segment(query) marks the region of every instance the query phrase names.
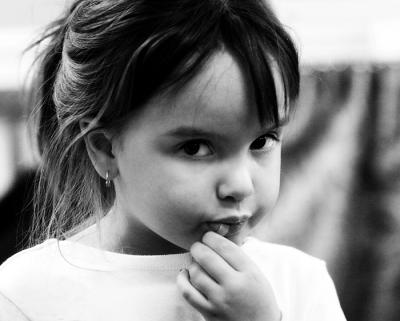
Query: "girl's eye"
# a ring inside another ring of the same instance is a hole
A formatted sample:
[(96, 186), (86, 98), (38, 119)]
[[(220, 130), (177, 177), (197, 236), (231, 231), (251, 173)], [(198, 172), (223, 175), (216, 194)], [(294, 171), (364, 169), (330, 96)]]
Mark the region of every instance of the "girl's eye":
[(204, 157), (208, 156), (212, 154), (212, 152), (209, 146), (204, 142), (200, 140), (195, 140), (187, 142), (181, 147), (181, 148), (186, 155), (193, 157)]
[(278, 137), (274, 135), (265, 135), (258, 138), (250, 145), (250, 149), (253, 150), (258, 150), (267, 151), (273, 148), (279, 141)]

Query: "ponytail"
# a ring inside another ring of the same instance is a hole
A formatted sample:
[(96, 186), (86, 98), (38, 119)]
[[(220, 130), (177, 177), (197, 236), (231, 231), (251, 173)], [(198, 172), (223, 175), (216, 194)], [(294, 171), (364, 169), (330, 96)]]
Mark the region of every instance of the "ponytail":
[(54, 21), (48, 28), (48, 32), (36, 44), (40, 43), (47, 39), (51, 40), (46, 49), (43, 53), (43, 57), (41, 63), (41, 70), (39, 70), (38, 89), (38, 102), (36, 106), (38, 114), (37, 125), (37, 141), (40, 154), (42, 154), (48, 146), (51, 137), (53, 137), (57, 131), (58, 124), (56, 107), (54, 102), (53, 93), (54, 85), (61, 62), (62, 58), (62, 53), (65, 34), (67, 28), (66, 21), (65, 17)]
[(32, 93), (34, 98), (34, 107), (31, 119), (35, 122), (34, 127), (37, 146), (40, 157), (39, 169), (36, 176), (36, 182), (34, 198), (34, 211), (30, 228), (29, 242), (28, 246), (32, 246), (44, 239), (43, 232), (46, 227), (46, 223), (51, 215), (49, 206), (51, 202), (46, 191), (49, 186), (46, 186), (49, 181), (45, 176), (44, 164), (46, 161), (43, 157), (47, 152), (51, 143), (52, 138), (56, 136), (58, 129), (57, 111), (53, 96), (54, 85), (62, 59), (62, 53), (64, 40), (67, 27), (67, 15), (49, 24), (40, 39), (33, 43), (27, 50), (31, 50), (36, 47), (45, 46), (33, 63), (38, 65), (37, 75), (33, 83)]
[[(49, 238), (65, 238), (65, 232), (69, 231), (86, 221), (93, 213), (92, 207), (106, 207), (99, 200), (109, 198), (99, 195), (105, 191), (96, 190), (92, 185), (99, 185), (100, 179), (91, 164), (82, 139), (79, 144), (70, 144), (72, 140), (81, 138), (80, 131), (76, 125), (66, 131), (65, 121), (61, 120), (62, 107), (70, 104), (61, 101), (60, 96), (65, 96), (68, 101), (68, 91), (64, 92), (64, 84), (57, 79), (63, 77), (62, 70), (65, 42), (69, 29), (69, 20), (72, 13), (81, 1), (76, 1), (73, 7), (60, 18), (49, 25), (40, 39), (31, 45), (28, 49), (44, 46), (34, 62), (38, 65), (37, 76), (33, 84), (34, 107), (31, 118), (34, 123), (36, 142), (40, 158), (39, 169), (37, 173), (34, 200), (34, 211), (31, 224), (28, 246), (32, 246)], [(109, 190), (104, 194), (110, 194)], [(83, 198), (82, 195), (89, 195)]]

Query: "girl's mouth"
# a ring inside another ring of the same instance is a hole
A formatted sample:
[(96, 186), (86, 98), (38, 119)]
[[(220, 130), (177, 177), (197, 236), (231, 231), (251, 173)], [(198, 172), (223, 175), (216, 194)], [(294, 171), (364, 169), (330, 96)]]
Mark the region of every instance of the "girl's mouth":
[(232, 237), (239, 233), (245, 225), (249, 218), (248, 216), (245, 216), (241, 217), (232, 217), (216, 221), (208, 222), (207, 224), (207, 228), (212, 231), (213, 231), (222, 236), (227, 237), (227, 238)]

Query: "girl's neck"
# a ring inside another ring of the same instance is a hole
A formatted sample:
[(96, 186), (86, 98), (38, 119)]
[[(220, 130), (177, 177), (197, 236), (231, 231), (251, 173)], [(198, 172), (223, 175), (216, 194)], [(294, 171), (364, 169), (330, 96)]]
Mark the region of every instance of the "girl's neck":
[(92, 247), (108, 251), (134, 255), (160, 255), (184, 253), (184, 249), (178, 247), (162, 238), (158, 235), (145, 227), (129, 215), (129, 221), (125, 215), (113, 208), (109, 213), (102, 218), (96, 226), (92, 226), (71, 237), (70, 240)]

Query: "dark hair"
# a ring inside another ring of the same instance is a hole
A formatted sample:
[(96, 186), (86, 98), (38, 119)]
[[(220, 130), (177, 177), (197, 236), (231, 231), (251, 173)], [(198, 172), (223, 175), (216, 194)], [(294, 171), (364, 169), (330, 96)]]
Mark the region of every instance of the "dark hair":
[[(225, 49), (235, 56), (249, 78), (258, 109), (260, 121), (279, 122), (279, 114), (272, 67), (277, 66), (283, 82), (285, 97), (285, 111), (289, 112), (291, 104), (298, 94), (299, 84), (298, 55), (291, 39), (268, 5), (262, 0), (76, 0), (63, 17), (49, 26), (46, 33), (37, 44), (49, 41), (41, 57), (38, 81), (39, 94), (37, 105), (38, 130), (37, 134), (39, 150), (42, 158), (41, 171), (36, 197), (36, 214), (33, 230), (36, 241), (41, 241), (41, 237), (62, 237), (64, 233), (85, 221), (99, 211), (103, 213), (111, 206), (115, 195), (105, 189), (89, 158), (82, 137), (97, 125), (112, 129), (121, 128), (129, 115), (139, 110), (153, 96), (164, 91), (177, 90), (195, 75), (216, 51)], [(79, 123), (83, 118), (93, 120), (85, 131), (81, 131)]]

